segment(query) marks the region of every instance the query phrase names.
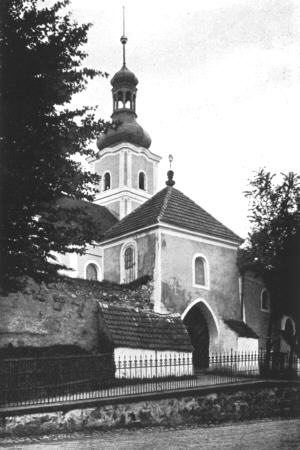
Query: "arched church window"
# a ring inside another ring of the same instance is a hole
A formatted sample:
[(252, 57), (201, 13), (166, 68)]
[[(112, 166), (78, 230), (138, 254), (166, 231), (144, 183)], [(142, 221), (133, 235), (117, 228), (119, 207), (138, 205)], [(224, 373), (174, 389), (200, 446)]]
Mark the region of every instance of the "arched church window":
[(139, 189), (146, 190), (146, 180), (145, 173), (143, 172), (139, 172), (138, 183)]
[(296, 327), (294, 319), (292, 317), (284, 315), (281, 319), (281, 330), (284, 332), (284, 336), (287, 341), (290, 345), (293, 343), (293, 338), (295, 337), (296, 331)]
[(292, 345), (295, 344), (295, 339), (296, 329), (294, 320), (290, 317), (285, 317), (286, 320), (285, 321), (284, 334), (283, 334), (286, 341), (290, 346), (294, 346)]
[(109, 190), (111, 187), (111, 176), (109, 172), (106, 172), (104, 175), (104, 190)]
[(86, 279), (89, 280), (98, 280), (98, 275), (97, 266), (95, 264), (91, 263), (89, 263), (86, 268)]
[(121, 282), (126, 284), (131, 282), (137, 278), (137, 249), (136, 244), (133, 240), (132, 242), (128, 242), (123, 246), (120, 257), (121, 269)]
[(287, 318), (285, 325), (285, 330), (288, 336), (290, 337), (294, 335), (294, 326), (293, 321), (289, 318)]
[(194, 258), (193, 271), (193, 284), (196, 286), (204, 287), (208, 288), (209, 283), (209, 279), (208, 266), (206, 259), (202, 256), (197, 254)]
[(264, 311), (269, 312), (270, 310), (270, 300), (268, 291), (265, 289), (263, 289), (261, 293), (261, 310)]
[(125, 283), (129, 283), (135, 279), (134, 275), (135, 269), (134, 271), (135, 261), (135, 256), (133, 247), (127, 247), (124, 254), (125, 274)]

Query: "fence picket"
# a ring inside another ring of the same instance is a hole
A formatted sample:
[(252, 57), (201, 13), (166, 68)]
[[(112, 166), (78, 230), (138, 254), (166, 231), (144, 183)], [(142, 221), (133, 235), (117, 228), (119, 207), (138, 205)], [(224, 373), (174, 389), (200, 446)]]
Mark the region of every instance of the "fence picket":
[(268, 376), (273, 378), (277, 376), (300, 378), (300, 360), (295, 355), (292, 360), (292, 372), (289, 367), (289, 355), (271, 353), (271, 369), (267, 375), (261, 370), (265, 368), (266, 353), (263, 349), (256, 352), (236, 352), (232, 351), (225, 353), (213, 353), (209, 355), (209, 367), (200, 371), (194, 370), (191, 355), (170, 353), (150, 355), (124, 355), (114, 358), (112, 354), (106, 354), (41, 358), (2, 359), (0, 366), (0, 407), (28, 405), (42, 405), (70, 401), (128, 395), (174, 389), (186, 389), (187, 387), (213, 385), (230, 382), (240, 382), (251, 377)]

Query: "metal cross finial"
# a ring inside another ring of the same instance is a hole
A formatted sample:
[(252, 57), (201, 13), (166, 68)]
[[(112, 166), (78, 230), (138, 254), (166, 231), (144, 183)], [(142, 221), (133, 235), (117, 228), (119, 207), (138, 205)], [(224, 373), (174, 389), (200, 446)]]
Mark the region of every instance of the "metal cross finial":
[(126, 66), (126, 62), (125, 47), (126, 44), (128, 39), (127, 38), (125, 35), (125, 6), (123, 6), (123, 33), (120, 40), (123, 46), (123, 66)]

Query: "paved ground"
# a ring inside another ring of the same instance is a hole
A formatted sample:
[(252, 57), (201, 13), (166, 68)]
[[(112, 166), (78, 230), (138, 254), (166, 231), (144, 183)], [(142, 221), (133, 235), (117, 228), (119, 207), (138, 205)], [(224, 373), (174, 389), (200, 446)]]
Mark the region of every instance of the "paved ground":
[(154, 450), (177, 450), (182, 449), (229, 450), (275, 450), (300, 449), (300, 419), (292, 419), (290, 420), (283, 420), (251, 422), (212, 427), (167, 429), (160, 429), (128, 430), (100, 433), (83, 434), (77, 433), (67, 436), (49, 436), (38, 439), (20, 439), (13, 444), (6, 441), (6, 445), (0, 446), (0, 448), (8, 448), (16, 450), (76, 450)]

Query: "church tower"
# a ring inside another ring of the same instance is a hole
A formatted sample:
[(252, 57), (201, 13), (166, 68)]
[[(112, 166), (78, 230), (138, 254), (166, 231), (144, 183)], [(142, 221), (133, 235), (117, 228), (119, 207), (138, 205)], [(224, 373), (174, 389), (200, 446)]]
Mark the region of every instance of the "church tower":
[(97, 144), (99, 151), (96, 158), (89, 161), (95, 172), (101, 176), (100, 192), (96, 196), (95, 203), (106, 207), (117, 217), (121, 219), (154, 195), (157, 190), (157, 169), (161, 157), (150, 151), (151, 139), (148, 133), (137, 123), (136, 104), (137, 87), (138, 81), (134, 73), (129, 70), (126, 65), (125, 50), (127, 39), (123, 32), (121, 40), (123, 48), (123, 67), (111, 78), (113, 105), (112, 122), (108, 129), (98, 137)]

